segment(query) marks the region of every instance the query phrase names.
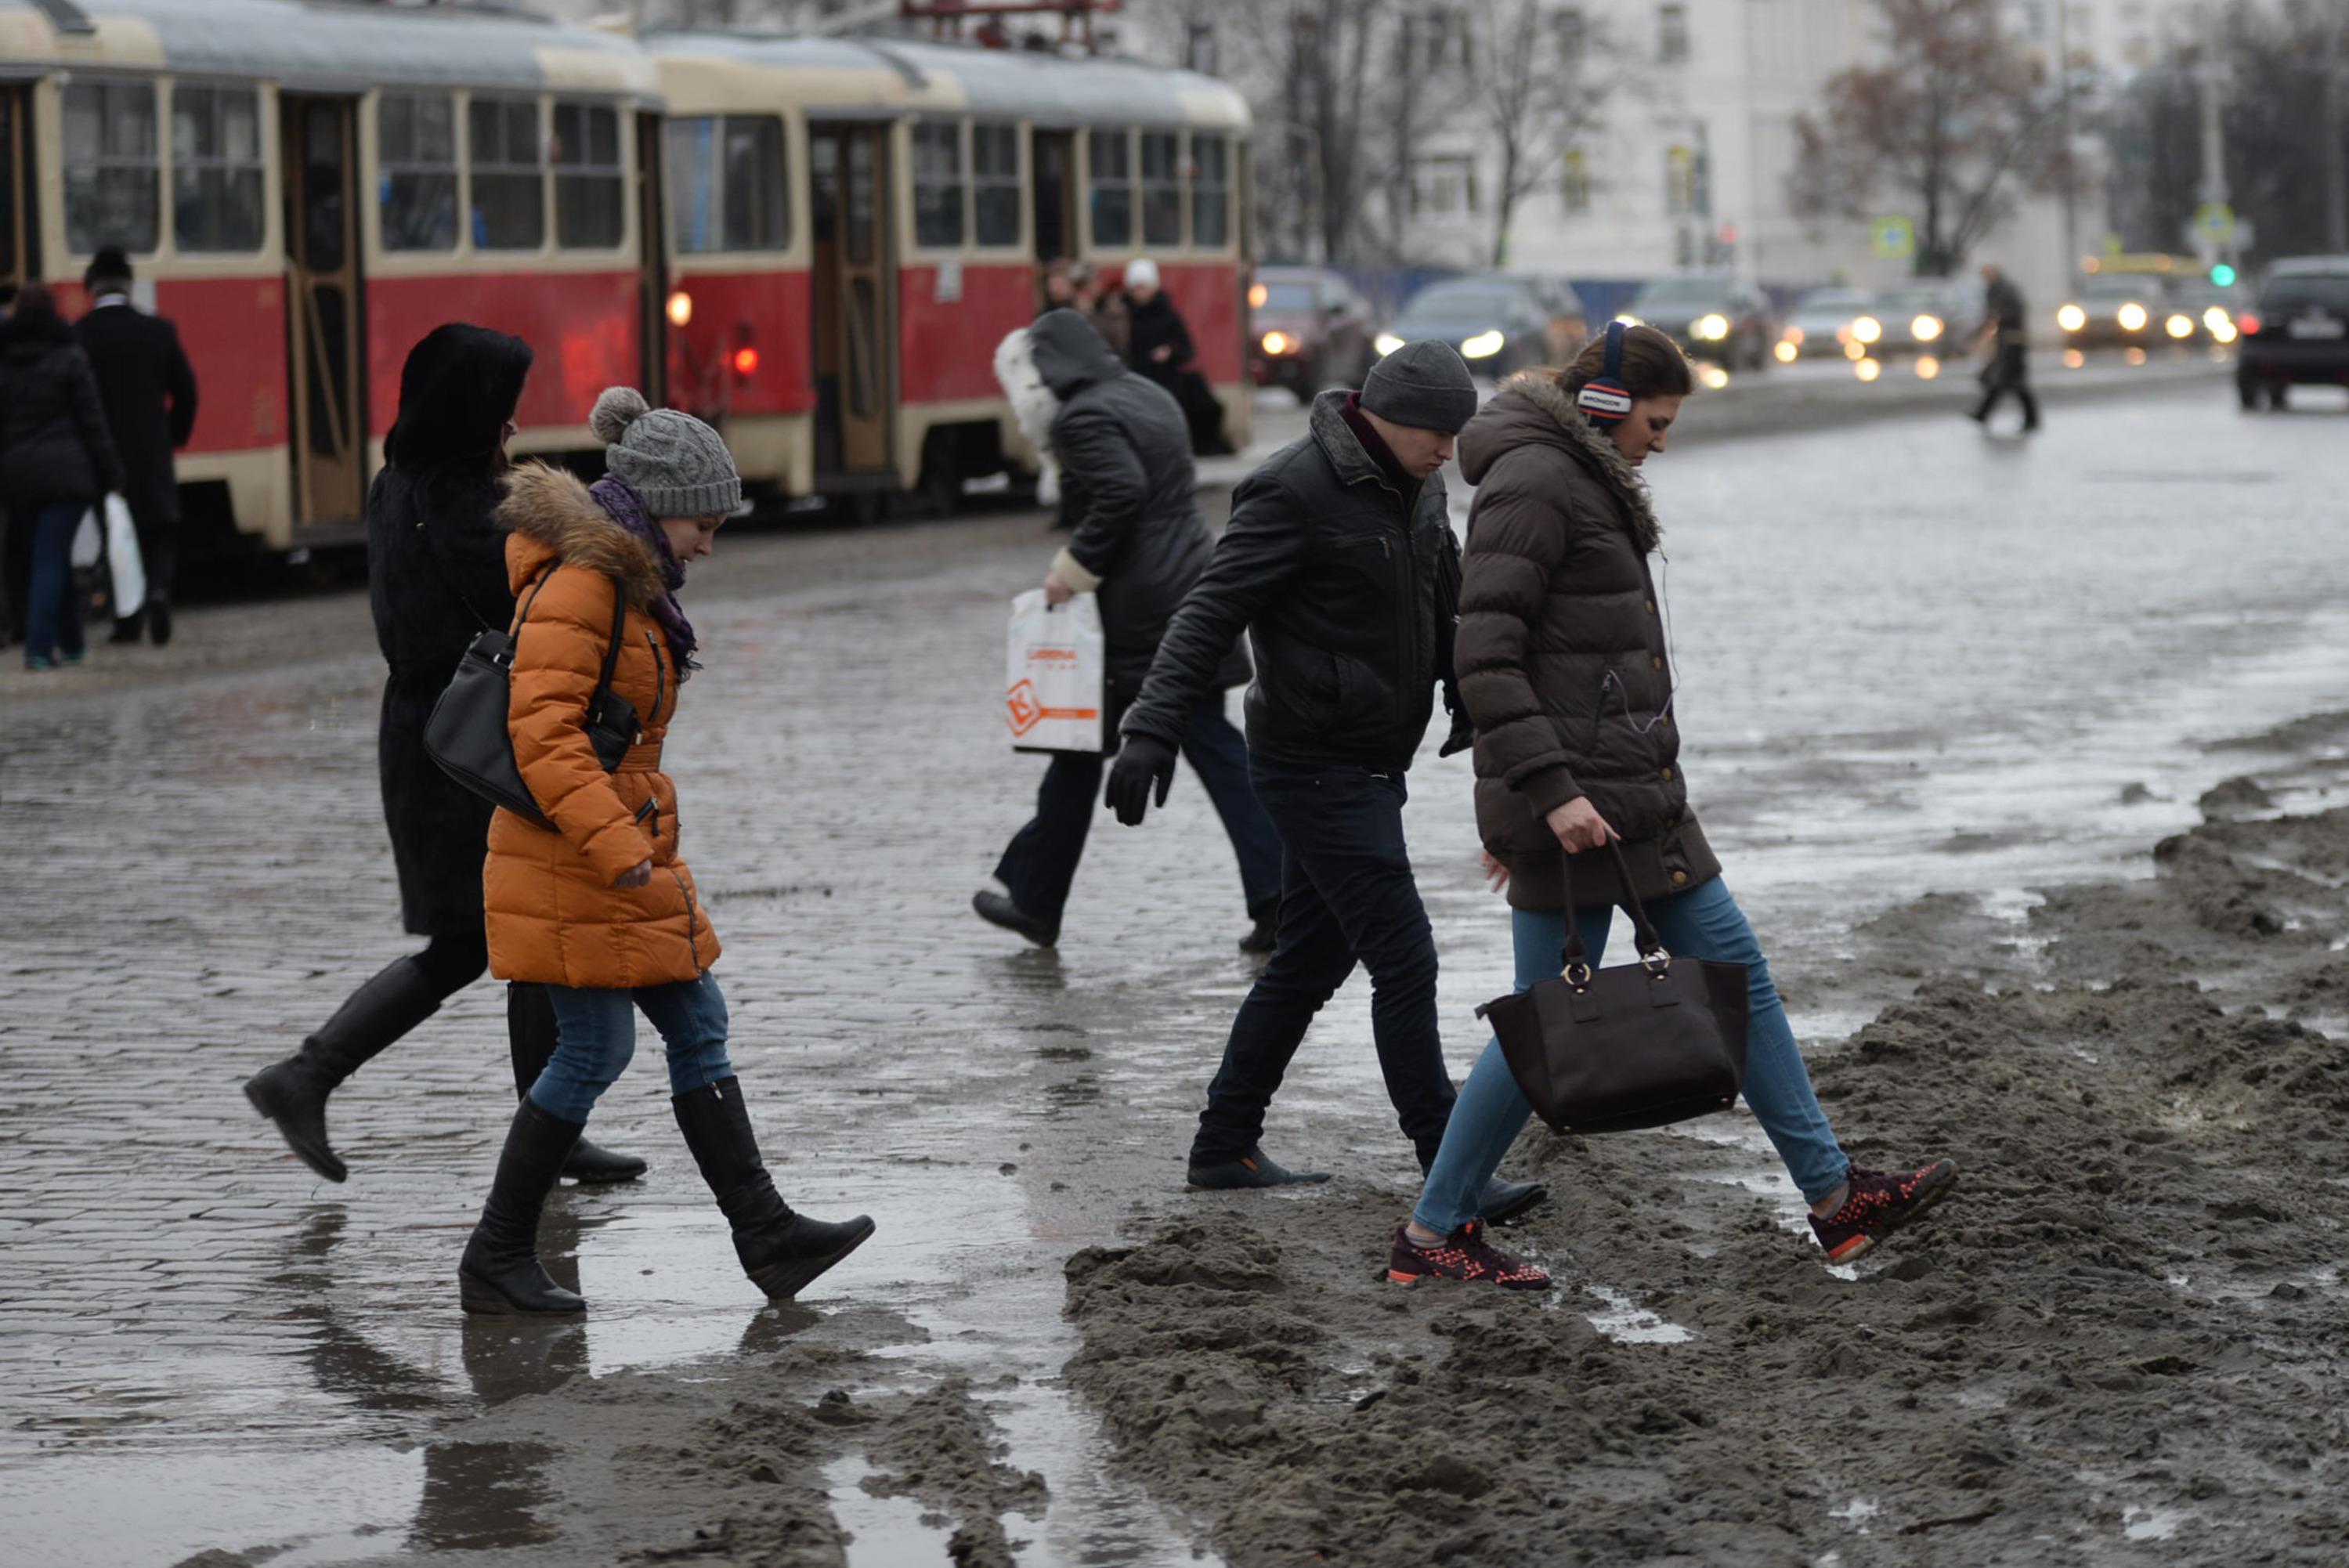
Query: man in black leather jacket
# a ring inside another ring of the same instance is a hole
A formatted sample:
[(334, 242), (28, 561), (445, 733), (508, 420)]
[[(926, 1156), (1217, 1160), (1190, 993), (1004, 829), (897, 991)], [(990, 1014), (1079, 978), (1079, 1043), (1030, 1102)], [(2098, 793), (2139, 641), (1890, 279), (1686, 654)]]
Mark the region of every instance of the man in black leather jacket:
[[(1403, 780), (1444, 687), (1454, 723), (1443, 754), (1467, 748), (1472, 734), (1452, 687), (1452, 653), (1461, 570), (1441, 469), (1478, 400), (1464, 362), (1447, 345), (1419, 342), (1375, 366), (1360, 394), (1325, 392), (1313, 402), (1309, 434), (1277, 453), (1236, 490), (1231, 520), (1205, 573), (1173, 618), (1140, 695), (1127, 713), (1108, 792), (1123, 823), (1139, 824), (1154, 792), (1163, 804), (1184, 725), (1237, 633), (1249, 631), (1257, 671), (1245, 704), (1253, 785), (1284, 841), (1282, 901), (1275, 952), (1237, 1014), (1189, 1157), (1190, 1183), (1208, 1188), (1262, 1187), (1328, 1178), (1283, 1170), (1257, 1147), (1266, 1110), (1312, 1017), (1360, 962), (1371, 972), (1375, 1046), (1400, 1124), (1424, 1168), (1437, 1150), (1455, 1095), (1443, 1059), (1436, 1015), (1436, 954), (1402, 836)], [(1503, 1219), (1539, 1200), (1539, 1187), (1495, 1182), (1484, 1215)]]

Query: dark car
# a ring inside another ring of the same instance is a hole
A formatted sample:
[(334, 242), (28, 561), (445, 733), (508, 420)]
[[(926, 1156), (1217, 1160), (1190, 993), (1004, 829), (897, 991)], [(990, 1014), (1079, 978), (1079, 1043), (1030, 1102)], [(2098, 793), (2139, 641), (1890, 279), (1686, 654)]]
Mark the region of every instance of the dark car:
[(1251, 307), (1251, 367), (1256, 386), (1282, 386), (1305, 403), (1327, 385), (1358, 386), (1378, 356), (1372, 346), (1373, 320), (1370, 305), (1341, 275), (1325, 269), (1296, 266), (1259, 267), (1248, 295)]
[(1566, 366), (1588, 337), (1590, 329), (1584, 303), (1568, 280), (1557, 274), (1525, 273), (1513, 274), (1532, 288), (1537, 304), (1547, 312), (1548, 319), (1547, 363)]
[(1846, 346), (1854, 342), (1853, 326), (1861, 316), (1874, 317), (1876, 296), (1868, 291), (1846, 287), (1829, 287), (1809, 290), (1796, 303), (1784, 326), (1778, 346), (1773, 350), (1775, 358), (1785, 364), (1806, 356), (1845, 356)]
[(2057, 309), (2056, 319), (2068, 348), (2118, 346), (2144, 347), (2159, 335), (2165, 292), (2160, 276), (2150, 273), (2089, 273), (2078, 281), (2070, 298)]
[(1691, 356), (1720, 364), (1726, 368), (1760, 368), (1768, 365), (1780, 333), (1766, 295), (1758, 287), (1728, 274), (1697, 273), (1655, 280), (1642, 287), (1627, 314), (1673, 336)]
[(1551, 357), (1552, 309), (1533, 283), (1525, 278), (1488, 274), (1444, 281), (1423, 288), (1408, 300), (1395, 321), (1375, 341), (1381, 356), (1413, 341), (1442, 340), (1458, 350), (1475, 375), (1496, 378), (1518, 369), (1547, 363)]
[(1984, 310), (1983, 289), (1950, 280), (1927, 280), (1890, 289), (1880, 295), (1868, 316), (1878, 324), (1871, 344), (1872, 351), (1884, 356), (1906, 354), (1920, 356), (1968, 355), (1980, 330)]
[(2254, 305), (2239, 318), (2240, 340), (2236, 359), (2238, 393), (2243, 408), (2254, 408), (2263, 396), (2271, 408), (2283, 408), (2292, 384), (2349, 385), (2349, 256), (2321, 256), (2279, 260), (2268, 272)]

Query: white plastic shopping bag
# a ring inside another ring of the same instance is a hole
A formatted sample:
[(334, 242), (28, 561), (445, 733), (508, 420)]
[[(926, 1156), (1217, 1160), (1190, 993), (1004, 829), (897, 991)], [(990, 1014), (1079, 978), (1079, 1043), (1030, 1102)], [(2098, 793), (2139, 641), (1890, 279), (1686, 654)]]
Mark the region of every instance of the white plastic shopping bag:
[(1009, 629), (1005, 718), (1015, 749), (1098, 753), (1102, 750), (1106, 676), (1105, 644), (1096, 598), (1092, 593), (1078, 593), (1058, 607), (1049, 605), (1040, 587), (1016, 597)]
[(129, 617), (143, 606), (147, 590), (139, 542), (131, 513), (124, 496), (109, 493), (104, 501), (107, 553), (112, 580), (112, 614), (118, 618)]
[(97, 510), (91, 508), (83, 513), (73, 542), (70, 553), (70, 566), (76, 570), (84, 570), (96, 566), (102, 556), (102, 535)]

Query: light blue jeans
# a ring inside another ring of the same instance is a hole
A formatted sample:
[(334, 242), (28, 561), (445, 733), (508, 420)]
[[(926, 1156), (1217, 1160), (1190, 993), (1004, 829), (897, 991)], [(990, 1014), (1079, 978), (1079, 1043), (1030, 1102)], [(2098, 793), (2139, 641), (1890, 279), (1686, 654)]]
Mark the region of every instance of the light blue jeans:
[(585, 989), (550, 984), (546, 988), (557, 1019), (558, 1047), (527, 1093), (532, 1101), (549, 1115), (584, 1124), (603, 1091), (622, 1074), (634, 1054), (636, 1011), (641, 1009), (665, 1040), (672, 1095), (688, 1093), (733, 1073), (727, 1053), (728, 1012), (716, 978), (706, 973), (696, 980), (629, 989)]
[[(1757, 940), (1722, 879), (1717, 877), (1690, 891), (1647, 902), (1648, 913), (1666, 949), (1676, 955), (1744, 964), (1748, 967), (1750, 1007), (1744, 1097), (1806, 1201), (1816, 1202), (1844, 1182), (1848, 1164), (1817, 1100)], [(1459, 1096), (1413, 1218), (1430, 1230), (1447, 1234), (1476, 1215), (1481, 1194), (1531, 1112), (1495, 1040), (1489, 1042)], [(1565, 939), (1565, 912), (1512, 911), (1516, 991), (1558, 976)], [(1584, 906), (1573, 911), (1592, 965), (1600, 963), (1613, 907)]]

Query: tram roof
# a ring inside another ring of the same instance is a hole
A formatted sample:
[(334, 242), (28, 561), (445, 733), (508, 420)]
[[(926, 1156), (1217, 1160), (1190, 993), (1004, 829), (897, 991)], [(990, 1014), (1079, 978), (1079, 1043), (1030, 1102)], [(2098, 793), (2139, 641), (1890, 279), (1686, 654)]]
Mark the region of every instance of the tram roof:
[(652, 101), (658, 97), (658, 69), (629, 39), (488, 5), (410, 7), (314, 0), (0, 0), (0, 73), (23, 75), (27, 67), (150, 70), (196, 76), (271, 80), (290, 88), (355, 91), (376, 86), (472, 86), (608, 92)]
[(686, 91), (672, 91), (678, 112), (692, 112), (695, 85), (716, 88), (720, 78), (740, 72), (790, 74), (800, 90), (814, 89), (810, 105), (836, 100), (846, 113), (916, 114), (926, 109), (956, 109), (1052, 125), (1150, 124), (1245, 129), (1251, 118), (1244, 97), (1224, 81), (1190, 70), (1125, 58), (1073, 59), (1047, 53), (895, 37), (797, 36), (734, 32), (678, 30), (647, 32), (641, 42), (667, 69), (687, 67)]

